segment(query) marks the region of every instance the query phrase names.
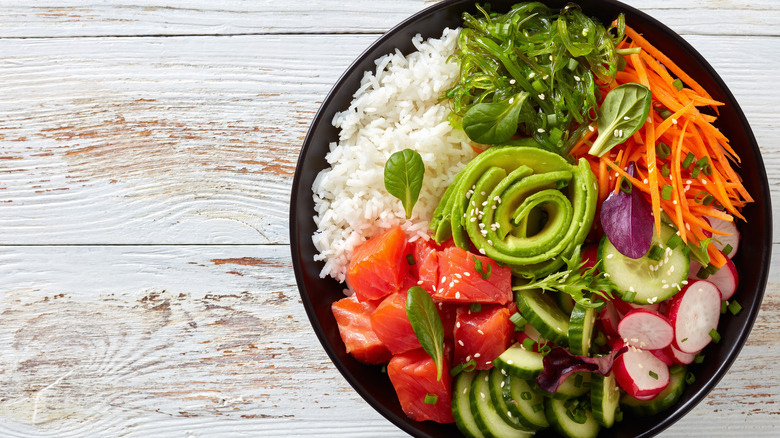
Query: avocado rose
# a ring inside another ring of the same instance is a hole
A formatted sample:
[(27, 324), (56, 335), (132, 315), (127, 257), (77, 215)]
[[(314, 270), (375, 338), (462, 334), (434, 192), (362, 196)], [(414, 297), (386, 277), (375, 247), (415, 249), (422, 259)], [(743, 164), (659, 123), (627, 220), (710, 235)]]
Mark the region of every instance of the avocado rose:
[(581, 159), (575, 166), (559, 155), (539, 148), (514, 146), (494, 146), (477, 156), (458, 174), (441, 199), (431, 221), (435, 240), (440, 243), (452, 237), (455, 244), (460, 248), (469, 249), (472, 243), (480, 253), (509, 266), (515, 275), (527, 277), (541, 277), (557, 271), (584, 241), (591, 227), (596, 212), (597, 194), (595, 178), (586, 160)]

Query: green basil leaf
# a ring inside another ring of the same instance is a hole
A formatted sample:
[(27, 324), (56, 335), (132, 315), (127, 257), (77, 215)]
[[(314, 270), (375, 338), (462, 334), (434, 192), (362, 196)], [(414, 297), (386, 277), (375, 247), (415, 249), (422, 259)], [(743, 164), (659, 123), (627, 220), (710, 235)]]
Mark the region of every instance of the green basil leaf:
[(515, 95), (508, 100), (490, 103), (478, 103), (469, 108), (464, 115), (462, 123), (464, 131), (472, 141), (483, 144), (499, 144), (508, 140), (517, 132), (521, 109), (529, 94), (525, 91)]
[(425, 168), (423, 161), (419, 153), (410, 149), (404, 149), (391, 155), (385, 164), (384, 173), (384, 181), (386, 190), (393, 196), (397, 198), (401, 201), (405, 211), (406, 219), (410, 219), (413, 208), (419, 198), (419, 194), (422, 187)]
[(616, 87), (608, 93), (599, 109), (597, 122), (598, 136), (588, 152), (592, 155), (601, 157), (612, 148), (624, 142), (643, 126), (648, 117), (651, 105), (651, 91), (646, 87), (637, 83), (628, 83)]
[(407, 293), (406, 313), (414, 332), (423, 348), (433, 360), (437, 368), (437, 380), (441, 380), (443, 371), (443, 341), (444, 331), (442, 322), (435, 304), (428, 293), (421, 287), (416, 286), (409, 289)]

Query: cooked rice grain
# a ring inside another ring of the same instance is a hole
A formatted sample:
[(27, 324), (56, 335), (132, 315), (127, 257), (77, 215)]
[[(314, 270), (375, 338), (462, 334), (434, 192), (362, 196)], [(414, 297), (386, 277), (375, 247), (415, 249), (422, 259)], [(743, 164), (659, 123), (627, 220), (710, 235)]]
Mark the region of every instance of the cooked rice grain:
[[(367, 239), (400, 223), (411, 239), (429, 238), (429, 221), (443, 192), (466, 163), (475, 155), (465, 134), (451, 127), (448, 122), (449, 108), (446, 102), (439, 103), (440, 96), (458, 79), (458, 63), (446, 61), (456, 48), (458, 30), (445, 29), (441, 38), (423, 41), (419, 34), (412, 40), (417, 51), (405, 57), (398, 51), (375, 60), (375, 73), (366, 72), (349, 108), (335, 115), (333, 125), (340, 129), (339, 141), (331, 143), (326, 158), (331, 167), (320, 172), (313, 184), (317, 230), (312, 239), (319, 253), (314, 260), (326, 262), (320, 276), (330, 275), (340, 281), (345, 281), (348, 262), (354, 248)], [(419, 152), (425, 164), (424, 184), (410, 220), (406, 220), (402, 203), (387, 193), (384, 186), (384, 165), (390, 154), (410, 147)]]

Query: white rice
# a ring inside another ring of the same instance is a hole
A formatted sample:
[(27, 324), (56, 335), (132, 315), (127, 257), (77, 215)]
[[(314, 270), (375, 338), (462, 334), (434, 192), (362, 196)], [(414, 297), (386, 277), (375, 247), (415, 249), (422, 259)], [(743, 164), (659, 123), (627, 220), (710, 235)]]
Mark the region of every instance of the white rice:
[[(456, 175), (475, 154), (465, 134), (451, 127), (447, 120), (450, 110), (446, 101), (439, 103), (441, 95), (454, 84), (458, 75), (458, 62), (446, 62), (456, 48), (458, 30), (445, 29), (441, 38), (423, 41), (419, 34), (412, 40), (417, 51), (405, 57), (397, 50), (376, 60), (376, 72), (366, 72), (349, 108), (335, 115), (333, 125), (341, 130), (338, 143), (332, 142), (326, 158), (331, 167), (320, 172), (313, 184), (317, 230), (312, 240), (319, 253), (314, 259), (326, 261), (320, 276), (330, 275), (340, 281), (345, 281), (347, 266), (353, 250), (357, 245), (389, 228), (400, 224), (412, 240), (430, 238), (429, 222), (441, 196)], [(406, 221), (402, 203), (387, 193), (384, 186), (384, 165), (390, 154), (410, 147), (419, 152), (425, 164), (424, 182), (418, 202), (414, 207), (411, 219)]]

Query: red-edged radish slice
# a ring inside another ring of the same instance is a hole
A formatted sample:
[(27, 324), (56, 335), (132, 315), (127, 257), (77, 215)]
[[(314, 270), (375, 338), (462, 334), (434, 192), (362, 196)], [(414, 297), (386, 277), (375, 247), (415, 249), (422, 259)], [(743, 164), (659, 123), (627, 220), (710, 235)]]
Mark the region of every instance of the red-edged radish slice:
[(608, 301), (602, 309), (599, 316), (602, 327), (606, 335), (610, 337), (618, 337), (618, 333), (617, 328), (620, 320), (620, 316), (612, 301)]
[[(618, 384), (630, 395), (641, 400), (647, 400), (657, 395), (668, 385), (670, 375), (668, 366), (649, 351), (628, 347), (627, 351), (616, 358), (613, 367), (613, 371)], [(623, 348), (624, 342), (618, 342), (614, 348)]]
[(710, 333), (717, 328), (720, 316), (721, 298), (721, 293), (713, 283), (704, 280), (692, 281), (683, 289), (674, 296), (668, 310), (668, 318), (674, 329), (674, 346), (682, 352), (695, 354), (704, 348), (712, 339)]
[(683, 365), (688, 365), (692, 363), (698, 353), (685, 353), (679, 350), (672, 345), (663, 350), (673, 358), (674, 362)]
[[(738, 284), (738, 274), (735, 265), (731, 259), (727, 258), (726, 260), (726, 264), (713, 274), (708, 275), (706, 280), (712, 282), (720, 291), (722, 300), (727, 300), (731, 298), (737, 290)], [(689, 279), (699, 280), (698, 273), (702, 266), (697, 262), (692, 260), (690, 265), (689, 274)]]
[(626, 302), (618, 298), (614, 298), (616, 299), (611, 300), (620, 314), (621, 318), (632, 310), (637, 309), (646, 309), (654, 311), (659, 311), (661, 305), (660, 301), (652, 304), (638, 304)]
[(709, 222), (713, 229), (730, 234), (728, 235), (712, 234), (712, 240), (718, 250), (722, 251), (726, 245), (730, 245), (732, 248), (727, 257), (732, 258), (737, 252), (741, 236), (734, 222), (710, 217), (704, 217)]
[(656, 350), (664, 348), (671, 344), (674, 338), (674, 330), (667, 318), (657, 312), (651, 310), (639, 308), (631, 310), (620, 321), (618, 325), (618, 334), (628, 345), (646, 350)]
[(663, 362), (668, 366), (673, 366), (675, 363), (674, 359), (668, 349), (671, 345), (665, 348), (661, 349), (653, 350), (649, 350), (655, 357), (659, 359)]

